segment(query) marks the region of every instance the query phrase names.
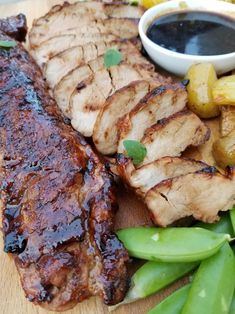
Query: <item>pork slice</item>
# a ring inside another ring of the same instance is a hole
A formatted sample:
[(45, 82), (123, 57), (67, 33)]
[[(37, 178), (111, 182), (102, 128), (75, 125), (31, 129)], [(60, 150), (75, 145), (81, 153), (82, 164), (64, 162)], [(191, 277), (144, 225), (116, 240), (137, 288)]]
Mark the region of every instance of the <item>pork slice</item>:
[(114, 3), (105, 3), (104, 6), (105, 14), (110, 17), (121, 18), (125, 18), (140, 19), (144, 13), (144, 8), (138, 5), (139, 6), (128, 5), (124, 3), (126, 2), (120, 3), (115, 3), (115, 0)]
[(181, 158), (175, 157), (164, 157), (141, 167), (131, 172), (130, 180), (130, 184), (133, 188), (137, 189), (137, 192), (143, 196), (153, 187), (161, 182), (161, 181), (194, 172), (200, 171), (203, 169), (208, 168), (208, 165), (206, 163), (190, 159)]
[(168, 117), (173, 114), (185, 108), (187, 99), (187, 94), (183, 85), (179, 84), (175, 84), (171, 85), (162, 85), (154, 89), (148, 94), (128, 113), (118, 122), (118, 139), (119, 137), (118, 152), (123, 154), (124, 150), (123, 141), (128, 139), (131, 140), (136, 140), (140, 141), (143, 136), (146, 129), (150, 127), (154, 124), (159, 120)]
[(29, 39), (31, 48), (37, 47), (44, 41), (48, 39), (58, 35), (63, 34), (66, 30), (76, 28), (91, 24), (99, 20), (105, 20), (110, 18), (131, 19), (129, 18), (138, 19), (143, 15), (143, 11), (140, 7), (136, 7), (123, 4), (119, 5), (115, 4), (106, 4), (99, 2), (92, 1), (90, 2), (79, 2), (72, 4), (64, 3), (64, 5), (58, 6), (53, 7), (46, 15), (36, 20), (34, 20), (32, 28), (29, 35)]
[(209, 139), (210, 135), (210, 129), (202, 122), (198, 116), (189, 110), (185, 110), (177, 113), (171, 116), (160, 121), (146, 130), (141, 142), (145, 146), (147, 150), (147, 154), (144, 160), (140, 165), (144, 165), (161, 158), (165, 156), (171, 156), (173, 157), (180, 156), (183, 151), (189, 146), (198, 146), (203, 144)]
[(125, 86), (134, 81), (141, 80), (143, 77), (143, 69), (139, 70), (138, 66), (131, 65), (123, 61), (120, 65), (114, 66), (109, 69), (102, 69), (94, 73), (93, 79), (90, 84), (86, 84), (82, 89), (75, 89), (70, 99), (70, 103), (71, 123), (74, 128), (80, 132), (85, 136), (92, 136), (95, 123), (97, 117), (100, 111), (105, 103), (106, 99), (111, 95), (117, 90)]
[(182, 218), (192, 216), (196, 219), (209, 223), (215, 222), (219, 220), (218, 212), (228, 210), (234, 205), (235, 199), (235, 173), (234, 169), (230, 169), (229, 173), (225, 176), (216, 171), (214, 167), (211, 167), (201, 171), (180, 176), (163, 181), (148, 191), (145, 198), (145, 201), (151, 213), (152, 218), (156, 224), (165, 227)]
[(65, 50), (51, 58), (46, 64), (43, 71), (48, 83), (51, 88), (54, 88), (56, 84), (58, 84), (63, 77), (75, 68), (84, 63), (86, 63), (93, 59), (97, 58), (98, 54), (98, 50), (104, 53), (106, 49), (106, 44), (102, 42), (97, 44), (89, 43), (83, 46), (76, 46)]
[(43, 69), (48, 61), (59, 53), (69, 48), (74, 47), (78, 45), (82, 46), (91, 43), (97, 43), (101, 41), (105, 42), (109, 42), (118, 39), (118, 37), (108, 33), (101, 33), (98, 32), (94, 33), (79, 33), (75, 35), (74, 34), (62, 35), (55, 36), (41, 43), (36, 49), (31, 49), (31, 53), (34, 58), (39, 66)]
[[(71, 117), (70, 113), (69, 108), (70, 97), (76, 87), (77, 88), (79, 89), (86, 85), (86, 83), (92, 80), (93, 74), (92, 70), (91, 69), (88, 65), (84, 65), (76, 68), (68, 73), (55, 87), (54, 92), (54, 96), (60, 109), (63, 113), (66, 116), (70, 118)], [(79, 85), (79, 82), (83, 82), (81, 83)]]
[[(84, 93), (84, 89), (89, 87), (88, 80), (91, 85), (91, 90), (94, 86), (96, 94), (99, 94), (99, 101), (103, 102), (105, 100), (100, 91), (96, 88), (96, 84), (99, 79), (103, 80), (101, 75), (105, 75), (105, 82), (111, 82), (106, 75), (111, 75), (113, 79), (115, 86), (124, 86), (131, 82), (131, 80), (136, 80), (141, 79), (143, 75), (150, 77), (154, 71), (154, 67), (150, 62), (143, 58), (138, 50), (134, 45), (127, 41), (116, 41), (106, 45), (107, 49), (112, 48), (118, 49), (122, 54), (123, 62), (131, 65), (126, 66), (129, 72), (125, 74), (124, 71), (123, 66), (121, 67), (122, 71), (118, 71), (119, 66), (113, 67), (108, 70), (104, 67), (104, 55), (100, 55), (95, 59), (88, 62), (88, 64), (82, 65), (77, 67), (66, 75), (54, 88), (54, 94), (60, 108), (65, 115), (71, 118), (72, 116), (72, 104), (70, 100), (71, 96), (81, 92)], [(104, 85), (104, 95), (108, 97), (113, 89), (110, 89), (110, 83), (106, 89)], [(83, 96), (78, 100), (84, 100), (87, 95), (89, 99), (90, 91), (83, 97)], [(81, 71), (88, 73), (87, 77), (81, 76)], [(94, 97), (88, 101), (96, 100), (94, 92)], [(97, 101), (96, 108), (101, 107)], [(93, 72), (93, 79), (89, 77)], [(97, 83), (103, 85), (102, 81)], [(99, 73), (96, 71), (102, 71)], [(99, 53), (100, 49), (97, 53)]]
[(139, 81), (131, 82), (131, 83), (118, 90), (108, 97), (103, 107), (99, 113), (94, 127), (93, 137), (93, 141), (97, 148), (100, 153), (104, 154), (112, 154), (117, 151), (118, 141), (118, 120), (133, 109), (146, 94), (155, 86), (161, 84), (157, 81), (147, 80), (141, 80)]
[[(69, 48), (59, 53), (47, 61), (43, 69), (44, 74), (51, 88), (54, 88), (57, 83), (65, 76), (71, 71), (77, 67), (83, 64), (95, 59), (99, 56), (104, 54), (109, 48), (117, 49), (121, 48), (122, 50), (129, 49), (136, 49), (134, 44), (127, 40), (117, 40), (109, 43), (102, 41), (95, 43), (90, 43)], [(152, 65), (150, 66), (154, 69)]]

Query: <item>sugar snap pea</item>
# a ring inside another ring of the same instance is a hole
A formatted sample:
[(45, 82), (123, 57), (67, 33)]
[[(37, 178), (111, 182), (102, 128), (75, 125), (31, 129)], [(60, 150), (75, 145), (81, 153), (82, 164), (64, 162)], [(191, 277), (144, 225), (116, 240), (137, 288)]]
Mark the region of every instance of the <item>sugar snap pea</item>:
[(131, 256), (148, 260), (167, 262), (190, 262), (202, 260), (216, 253), (225, 242), (231, 238), (228, 234), (223, 234), (215, 233), (205, 229), (199, 228), (152, 228), (138, 227), (136, 228), (129, 228), (118, 231), (118, 238), (121, 240)]
[(155, 262), (149, 261), (139, 268), (133, 276), (131, 280), (131, 285), (129, 290), (122, 304), (133, 302), (138, 299), (144, 298), (150, 295), (159, 291), (163, 288), (185, 275), (197, 267), (199, 264), (198, 262), (188, 263), (173, 263)]
[(148, 312), (146, 313), (149, 314), (181, 314), (182, 309), (187, 299), (191, 284), (188, 284), (172, 293), (171, 295), (166, 298), (160, 303)]
[(235, 314), (235, 294), (234, 294), (232, 302), (230, 308), (229, 314)]
[(182, 314), (228, 314), (233, 296), (235, 285), (235, 261), (234, 254), (228, 243), (225, 243), (223, 247), (213, 256), (201, 262), (198, 270), (195, 275), (187, 300), (182, 310)]
[(230, 236), (234, 236), (234, 232), (228, 212), (226, 214), (222, 216), (218, 222), (216, 223), (210, 224), (212, 223), (206, 223), (200, 222), (195, 225), (197, 227), (205, 228), (214, 232), (221, 233), (226, 233), (232, 235)]
[(233, 228), (235, 234), (235, 204), (232, 209), (229, 211), (230, 215), (231, 222), (233, 227)]

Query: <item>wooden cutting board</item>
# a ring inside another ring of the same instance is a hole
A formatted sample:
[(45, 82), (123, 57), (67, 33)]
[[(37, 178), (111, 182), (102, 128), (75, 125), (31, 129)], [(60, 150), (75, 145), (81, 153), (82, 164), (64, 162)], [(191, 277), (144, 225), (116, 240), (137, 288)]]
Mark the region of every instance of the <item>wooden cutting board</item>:
[[(20, 284), (18, 275), (12, 259), (8, 255), (3, 252), (3, 248), (2, 237), (0, 237), (0, 314), (43, 314), (52, 313), (32, 304), (25, 299), (23, 291)], [(118, 196), (120, 209), (116, 217), (116, 228), (121, 228), (130, 226), (145, 225), (151, 224), (146, 208), (141, 202), (137, 200), (136, 196), (122, 187), (119, 188)], [(27, 0), (5, 5), (0, 5), (0, 18), (6, 17), (20, 13), (24, 13), (27, 17), (29, 27), (31, 27), (33, 19), (41, 16), (47, 12), (53, 5), (64, 2), (60, 0)], [(158, 294), (144, 300), (120, 307), (113, 313), (118, 314), (141, 314), (145, 313), (157, 303), (180, 285), (188, 279), (184, 279), (169, 288), (162, 291)], [(79, 304), (72, 310), (65, 312), (68, 314), (99, 314), (108, 313), (108, 308), (103, 304), (99, 298), (92, 298)], [(197, 159), (204, 159), (212, 164), (211, 153), (211, 142), (207, 144), (205, 151), (208, 156), (203, 156), (200, 149), (196, 151)], [(70, 0), (71, 3), (76, 1)], [(214, 124), (213, 120), (210, 124)]]

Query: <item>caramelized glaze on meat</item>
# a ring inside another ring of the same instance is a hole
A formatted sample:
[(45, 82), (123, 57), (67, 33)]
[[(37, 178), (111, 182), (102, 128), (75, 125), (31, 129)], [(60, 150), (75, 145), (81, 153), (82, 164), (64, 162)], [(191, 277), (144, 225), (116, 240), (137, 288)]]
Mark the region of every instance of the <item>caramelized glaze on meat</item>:
[(26, 18), (24, 14), (18, 14), (17, 16), (11, 17), (5, 19), (1, 19), (0, 22), (0, 30), (9, 36), (21, 42), (25, 40), (27, 32), (27, 23)]
[[(83, 138), (71, 128), (61, 115), (54, 100), (50, 97), (47, 87), (39, 69), (33, 60), (20, 44), (10, 49), (0, 49), (0, 163), (2, 168), (0, 173), (1, 197), (5, 251), (13, 254), (26, 296), (30, 300), (52, 310), (65, 310), (93, 295), (100, 295), (106, 304), (115, 304), (122, 300), (127, 289), (126, 264), (128, 260), (128, 255), (112, 231), (114, 214), (117, 206), (111, 178), (104, 166)], [(4, 33), (0, 31), (0, 40), (11, 40)]]

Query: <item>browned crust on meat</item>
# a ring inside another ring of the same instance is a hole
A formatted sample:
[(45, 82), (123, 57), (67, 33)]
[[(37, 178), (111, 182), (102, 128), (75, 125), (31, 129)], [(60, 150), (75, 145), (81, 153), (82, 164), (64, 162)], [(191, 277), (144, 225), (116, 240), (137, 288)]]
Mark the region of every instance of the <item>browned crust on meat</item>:
[[(112, 180), (105, 168), (83, 138), (68, 125), (68, 121), (64, 121), (54, 101), (51, 97), (40, 71), (33, 60), (19, 43), (15, 48), (0, 51), (1, 83), (0, 96), (0, 148), (3, 155), (3, 163), (0, 175), (1, 195), (4, 207), (3, 212), (3, 226), (5, 251), (13, 253), (26, 296), (30, 300), (51, 310), (65, 310), (93, 295), (100, 295), (106, 304), (115, 304), (122, 300), (128, 287), (126, 264), (128, 260), (127, 253), (112, 231), (114, 214), (117, 207)], [(0, 34), (1, 40), (10, 39), (4, 35)]]
[[(144, 9), (140, 6), (136, 7), (132, 7), (127, 3), (117, 2), (119, 3), (102, 3), (102, 1), (93, 2), (95, 1), (92, 2), (99, 4), (103, 7), (104, 12), (104, 16), (103, 19), (107, 19), (111, 18), (132, 20), (134, 24), (136, 24), (137, 26), (138, 21), (143, 14), (144, 13)], [(33, 25), (31, 30), (29, 34), (29, 39), (34, 37), (34, 33), (36, 28), (44, 23), (45, 23), (49, 22), (50, 18), (55, 14), (63, 13), (63, 10), (67, 8), (71, 7), (71, 9), (76, 7), (80, 5), (83, 7), (84, 3), (78, 2), (71, 4), (67, 2), (64, 2), (64, 4), (60, 5), (53, 6), (50, 11), (43, 16), (38, 19), (33, 20)], [(135, 9), (135, 14), (133, 17), (125, 16), (119, 16), (115, 14), (115, 10), (117, 10), (117, 14), (119, 8), (123, 8), (124, 13), (125, 12), (125, 8), (133, 8), (134, 11)], [(33, 48), (38, 45), (34, 43), (30, 46)], [(139, 13), (136, 15), (137, 11)], [(89, 1), (88, 4), (89, 6)]]
[(4, 33), (20, 42), (25, 41), (27, 32), (27, 25), (26, 16), (23, 14), (19, 14), (16, 16), (10, 17), (5, 19), (1, 19), (0, 22), (0, 28)]
[(172, 90), (177, 90), (181, 91), (182, 89), (182, 93), (185, 93), (185, 87), (181, 84), (176, 84), (166, 85), (162, 85), (151, 90), (136, 106), (132, 109), (130, 113), (129, 113), (119, 120), (119, 123), (120, 127), (123, 126), (121, 129), (122, 129), (122, 131), (126, 129), (126, 127), (128, 131), (131, 126), (130, 125), (130, 121), (131, 117), (135, 115), (135, 114), (143, 109), (148, 102), (157, 97), (159, 97), (159, 98), (168, 93)]
[[(146, 143), (151, 143), (152, 141), (152, 137), (155, 133), (156, 134), (162, 130), (165, 126), (169, 124), (169, 122), (176, 120), (181, 117), (185, 117), (190, 116), (195, 114), (186, 109), (185, 110), (178, 112), (170, 116), (170, 117), (159, 120), (158, 122), (146, 130), (144, 136), (141, 141)], [(204, 135), (203, 139), (202, 139), (200, 144), (202, 144), (209, 140), (211, 131), (210, 132), (210, 128), (204, 124), (202, 125), (205, 126), (206, 130), (206, 132)]]
[[(198, 184), (203, 181), (207, 182), (209, 188), (213, 187), (219, 191), (220, 187), (213, 185), (213, 179), (217, 177), (221, 180), (225, 180), (230, 183), (233, 191), (230, 195), (235, 201), (235, 167), (227, 167), (227, 173), (223, 176), (218, 170), (218, 169), (212, 166), (208, 166), (200, 171), (173, 178), (167, 179), (161, 182), (149, 190), (145, 198), (146, 203), (149, 204), (148, 199), (153, 198), (155, 193), (156, 193), (164, 199), (169, 203), (167, 191), (173, 189), (175, 183), (180, 179), (186, 179), (187, 187), (190, 191), (190, 184), (194, 182), (199, 178)], [(175, 218), (167, 223), (163, 221), (162, 213), (159, 214), (155, 209), (148, 206), (149, 212), (154, 222), (155, 223), (160, 226), (165, 227), (175, 221), (184, 217), (193, 216), (194, 218), (202, 221), (211, 223), (219, 220), (218, 213), (221, 210), (225, 211), (230, 209), (228, 207), (224, 208), (220, 208), (214, 209), (214, 212), (211, 216), (206, 207), (199, 207), (198, 204), (194, 205), (194, 199), (196, 191), (193, 191), (192, 202), (188, 208), (188, 213), (184, 213), (179, 218), (175, 214)], [(215, 199), (210, 199), (208, 194), (208, 199), (206, 200), (209, 203), (213, 202), (215, 208), (217, 205)], [(190, 182), (187, 182), (188, 178), (190, 178)], [(230, 205), (231, 207), (233, 202), (232, 201)], [(184, 195), (181, 196), (184, 198)], [(179, 205), (175, 204), (177, 206)]]

